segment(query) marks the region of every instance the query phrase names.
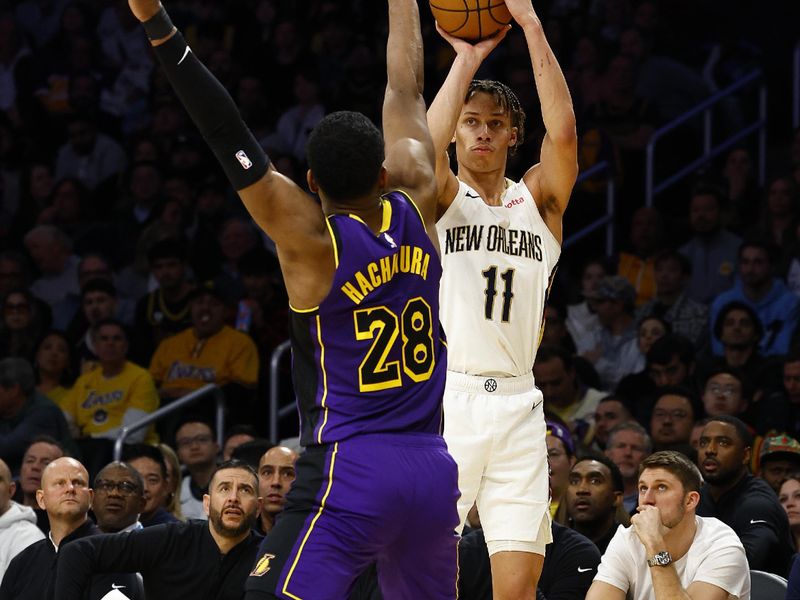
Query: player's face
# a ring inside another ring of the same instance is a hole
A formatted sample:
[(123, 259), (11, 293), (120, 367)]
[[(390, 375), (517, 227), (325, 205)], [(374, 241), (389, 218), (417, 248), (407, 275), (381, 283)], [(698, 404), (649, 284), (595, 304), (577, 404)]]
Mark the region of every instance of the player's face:
[(263, 500), (263, 506), (262, 511), (269, 514), (275, 514), (283, 510), (286, 503), (286, 496), (296, 476), (295, 465), (297, 454), (288, 448), (282, 447), (275, 447), (267, 451), (260, 460), (259, 469), (259, 494)]
[(261, 500), (258, 496), (257, 483), (256, 478), (247, 470), (238, 468), (222, 469), (216, 473), (209, 485), (209, 493), (204, 496), (203, 502), (212, 527), (220, 534), (226, 537), (237, 537), (249, 531), (254, 525), (261, 506)]
[(479, 172), (484, 172), (505, 168), (508, 150), (516, 144), (517, 135), (516, 128), (511, 126), (510, 115), (499, 106), (490, 94), (480, 92), (473, 95), (462, 109), (457, 125), (455, 134), (456, 152), (459, 163)]
[(665, 444), (688, 443), (693, 425), (693, 411), (689, 399), (684, 397), (671, 394), (660, 397), (654, 408), (651, 420), (651, 434), (654, 442), (658, 444)]
[(705, 386), (702, 399), (707, 416), (732, 415), (740, 414), (745, 407), (742, 395), (742, 386), (740, 381), (735, 377), (727, 373), (720, 373), (708, 379)]
[(584, 460), (574, 465), (569, 475), (569, 482), (566, 494), (568, 515), (577, 522), (584, 523), (591, 523), (604, 519), (616, 510), (616, 502), (621, 495), (613, 490), (613, 483), (611, 473), (607, 466), (595, 460)]
[(82, 306), (86, 318), (90, 325), (98, 322), (104, 319), (112, 318), (116, 310), (116, 300), (110, 295), (104, 292), (99, 291), (87, 292), (84, 297)]
[(595, 437), (600, 443), (605, 444), (607, 440), (609, 431), (619, 424), (629, 419), (630, 414), (621, 402), (617, 400), (611, 400), (599, 403), (595, 413)]
[(160, 508), (166, 506), (170, 490), (166, 479), (163, 475), (159, 464), (150, 458), (146, 457), (138, 457), (127, 462), (141, 475), (144, 482), (144, 495), (145, 505), (142, 511), (142, 515), (150, 515)]
[(749, 449), (745, 448), (735, 428), (732, 424), (712, 420), (704, 429), (699, 440), (697, 463), (705, 480), (712, 484), (722, 485), (735, 479), (749, 461), (750, 455)]
[(640, 433), (630, 430), (625, 430), (616, 433), (605, 451), (606, 456), (612, 460), (619, 468), (624, 478), (629, 481), (633, 479), (638, 473), (638, 467), (641, 462), (646, 456), (646, 447), (644, 438)]
[(46, 442), (38, 442), (31, 445), (25, 452), (20, 470), (20, 484), (25, 494), (34, 494), (36, 490), (40, 488), (42, 473), (45, 467), (54, 460), (63, 456), (63, 453), (60, 448)]
[(184, 279), (185, 271), (185, 263), (178, 258), (173, 257), (155, 259), (151, 266), (151, 272), (158, 283), (160, 287), (168, 289), (173, 288), (181, 284)]
[(793, 478), (787, 480), (781, 485), (779, 495), (779, 500), (787, 514), (791, 528), (800, 527), (800, 481)]
[(225, 306), (222, 301), (210, 294), (204, 294), (192, 300), (191, 307), (192, 321), (196, 331), (197, 336), (202, 339), (213, 335), (222, 329), (224, 324)]
[(66, 520), (77, 520), (86, 515), (92, 503), (93, 493), (88, 484), (88, 474), (86, 470), (79, 462), (72, 458), (62, 457), (49, 464), (43, 472), (41, 483), (41, 489), (37, 491), (37, 500), (39, 507), (46, 510), (52, 521), (54, 517)]
[(681, 522), (686, 512), (685, 502), (687, 495), (681, 482), (675, 475), (662, 468), (648, 468), (643, 471), (639, 478), (639, 506), (649, 505), (658, 507), (664, 527), (673, 528)]

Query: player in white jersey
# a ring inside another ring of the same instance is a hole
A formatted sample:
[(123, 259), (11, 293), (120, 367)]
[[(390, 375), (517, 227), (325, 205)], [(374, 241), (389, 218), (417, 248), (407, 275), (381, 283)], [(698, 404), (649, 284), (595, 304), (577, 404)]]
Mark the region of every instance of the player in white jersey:
[[(436, 150), (439, 202), (438, 230), (444, 270), (441, 291), (441, 317), (448, 339), (448, 374), (445, 398), (445, 436), (451, 453), (459, 464), (460, 512), (462, 524), (472, 504), (476, 502), (491, 558), (494, 599), (534, 599), (547, 543), (551, 540), (545, 434), (541, 393), (534, 386), (532, 371), (549, 283), (560, 255), (562, 220), (577, 174), (577, 140), (574, 111), (564, 76), (545, 38), (541, 24), (529, 0), (506, 0), (507, 8), (526, 37), (546, 130), (539, 163), (531, 167), (517, 184), (505, 178), (507, 156), (522, 142), (525, 116), (515, 95), (502, 83), (472, 80), (480, 64), (507, 32), (474, 45), (441, 32), (458, 54), (427, 115)], [(455, 141), (458, 176), (449, 171), (448, 147)]]

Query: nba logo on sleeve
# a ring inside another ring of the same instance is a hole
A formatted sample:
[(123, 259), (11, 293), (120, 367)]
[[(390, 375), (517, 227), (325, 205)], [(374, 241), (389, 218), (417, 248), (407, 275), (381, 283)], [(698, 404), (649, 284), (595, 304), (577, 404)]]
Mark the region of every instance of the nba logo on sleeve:
[(249, 169), (252, 165), (252, 162), (243, 150), (239, 150), (235, 155), (236, 158), (245, 170)]

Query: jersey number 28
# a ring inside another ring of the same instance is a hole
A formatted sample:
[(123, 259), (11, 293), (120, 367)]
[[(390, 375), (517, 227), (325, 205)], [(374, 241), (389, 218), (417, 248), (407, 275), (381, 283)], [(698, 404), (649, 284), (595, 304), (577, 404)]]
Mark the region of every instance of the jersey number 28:
[[(417, 297), (408, 301), (399, 317), (389, 308), (382, 306), (359, 310), (354, 313), (356, 340), (373, 340), (370, 348), (359, 367), (359, 389), (363, 392), (378, 391), (402, 386), (401, 364), (403, 373), (414, 382), (421, 382), (430, 378), (435, 364), (432, 315), (431, 308), (423, 298)], [(401, 346), (401, 360), (387, 361), (390, 353), (399, 342)]]

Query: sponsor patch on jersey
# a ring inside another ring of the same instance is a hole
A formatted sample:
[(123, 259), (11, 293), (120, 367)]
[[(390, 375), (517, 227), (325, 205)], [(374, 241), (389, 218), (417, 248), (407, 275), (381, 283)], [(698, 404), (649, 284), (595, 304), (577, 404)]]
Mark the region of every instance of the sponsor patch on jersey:
[(520, 205), (524, 203), (526, 198), (522, 197), (518, 197), (513, 199), (505, 205), (507, 209), (508, 208), (511, 208), (516, 205)]
[(244, 169), (246, 170), (252, 167), (252, 163), (253, 164), (247, 155), (243, 150), (238, 150), (235, 155), (236, 158)]
[(253, 570), (250, 574), (250, 576), (260, 577), (268, 573), (271, 567), (270, 561), (275, 558), (275, 555), (266, 553), (258, 560)]

